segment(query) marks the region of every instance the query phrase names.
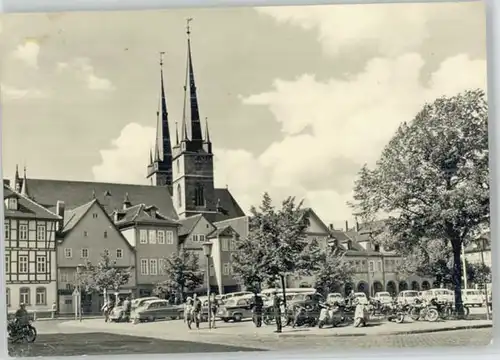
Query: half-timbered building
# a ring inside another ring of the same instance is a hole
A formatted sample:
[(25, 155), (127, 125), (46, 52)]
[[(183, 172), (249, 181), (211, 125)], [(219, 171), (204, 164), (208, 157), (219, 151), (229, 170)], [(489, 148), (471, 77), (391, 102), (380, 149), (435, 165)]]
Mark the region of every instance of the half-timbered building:
[(21, 303), (26, 304), (28, 310), (41, 312), (50, 311), (52, 304), (57, 298), (56, 236), (61, 217), (33, 201), (27, 195), (27, 189), (17, 192), (5, 183), (3, 189), (4, 194), (5, 210), (4, 234), (7, 306), (9, 312), (15, 311)]

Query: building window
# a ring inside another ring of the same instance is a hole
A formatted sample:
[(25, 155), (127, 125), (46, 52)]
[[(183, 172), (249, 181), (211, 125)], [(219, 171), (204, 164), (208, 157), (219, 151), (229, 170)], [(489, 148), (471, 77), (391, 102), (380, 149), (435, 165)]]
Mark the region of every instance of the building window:
[(59, 280), (62, 284), (63, 283), (69, 282), (69, 277), (67, 272), (62, 272), (60, 269), (59, 272)]
[(158, 273), (158, 263), (157, 259), (150, 259), (150, 275), (157, 275)]
[(72, 249), (70, 248), (65, 248), (64, 251), (65, 258), (72, 258)]
[(26, 224), (20, 224), (19, 227), (19, 240), (28, 240), (28, 225)]
[(197, 234), (193, 234), (192, 237), (192, 241), (194, 242), (198, 242), (198, 235)]
[(5, 221), (4, 225), (5, 233), (5, 240), (9, 240), (10, 238), (10, 225), (9, 221)]
[(229, 239), (225, 238), (221, 239), (222, 244), (221, 249), (222, 247), (222, 251), (228, 251), (229, 245)]
[(119, 259), (123, 258), (123, 250), (121, 249), (117, 249), (116, 252), (116, 258), (121, 258)]
[(11, 210), (17, 210), (18, 208), (18, 202), (17, 198), (12, 197), (14, 198), (8, 198), (8, 209)]
[(29, 305), (30, 303), (30, 289), (28, 288), (22, 288), (20, 289), (20, 293), (19, 300), (20, 304), (24, 304)]
[(380, 245), (379, 244), (375, 244), (374, 247), (374, 251), (376, 252), (380, 252)]
[(141, 259), (141, 275), (148, 275), (149, 271), (148, 266), (148, 259)]
[(108, 236), (108, 235), (107, 231), (104, 231), (104, 238), (107, 238)]
[(36, 259), (36, 268), (37, 273), (46, 273), (47, 267), (47, 260), (46, 256), (37, 256)]
[(46, 288), (40, 287), (38, 288), (36, 288), (36, 305), (46, 305)]
[(158, 244), (165, 244), (165, 231), (163, 230), (158, 230), (157, 234), (157, 238)]
[(195, 190), (195, 206), (205, 206), (204, 190), (203, 185), (199, 184), (197, 184)]
[(206, 240), (206, 238), (204, 234), (199, 234), (199, 241), (201, 242), (205, 242)]
[(378, 272), (382, 272), (382, 261), (380, 260), (378, 261), (377, 262), (377, 270)]
[(93, 213), (93, 217), (94, 219), (98, 218), (98, 214), (97, 213)]
[(177, 173), (180, 173), (180, 162), (178, 158), (176, 162), (176, 167)]
[(179, 183), (177, 186), (177, 195), (178, 207), (182, 207), (182, 191), (181, 186)]
[(85, 248), (82, 248), (81, 251), (81, 258), (86, 259), (89, 257), (89, 249)]
[(173, 231), (166, 231), (166, 243), (172, 245), (170, 244), (174, 244), (174, 236)]
[(11, 302), (10, 298), (11, 300), (10, 293), (10, 288), (7, 288), (6, 291), (6, 303), (7, 307), (10, 307), (10, 300)]
[(164, 259), (159, 259), (158, 264), (159, 270), (159, 274), (161, 275), (165, 275), (166, 271), (165, 270), (166, 264), (166, 260)]
[(84, 231), (83, 234), (84, 237), (87, 237), (88, 236), (88, 232), (86, 231)]
[(140, 244), (147, 244), (148, 242), (148, 235), (147, 230), (142, 229), (139, 231), (140, 237)]
[(44, 241), (46, 240), (46, 228), (45, 224), (38, 224), (37, 227), (37, 240)]
[(19, 273), (28, 273), (28, 256), (19, 256), (19, 262), (18, 267)]
[(9, 274), (11, 270), (11, 261), (10, 254), (6, 254), (5, 257), (5, 270), (7, 274)]
[(223, 275), (229, 275), (230, 273), (230, 264), (228, 263), (224, 263), (223, 266)]
[(149, 230), (149, 243), (152, 244), (156, 244), (156, 230)]
[(369, 261), (369, 271), (372, 272), (374, 271), (374, 263), (373, 261)]

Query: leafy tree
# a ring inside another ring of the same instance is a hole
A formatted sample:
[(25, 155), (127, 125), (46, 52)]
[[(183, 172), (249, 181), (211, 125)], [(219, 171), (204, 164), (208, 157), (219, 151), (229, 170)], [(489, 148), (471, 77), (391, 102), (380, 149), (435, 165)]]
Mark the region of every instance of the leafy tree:
[[(284, 200), (280, 209), (275, 209), (269, 194), (265, 193), (259, 209), (252, 207), (248, 239), (239, 240), (239, 254), (234, 257), (234, 267), (240, 278), (252, 284), (260, 283), (264, 280), (268, 283), (280, 282), (284, 297), (286, 300), (285, 291), (286, 286), (285, 281), (287, 275), (292, 274), (310, 275), (316, 268), (320, 250), (318, 246), (309, 242), (306, 237), (306, 231), (309, 225), (308, 210), (302, 207), (302, 202), (296, 203), (292, 196)], [(252, 247), (255, 247), (247, 254), (242, 254), (242, 252)]]
[(127, 284), (131, 276), (132, 272), (131, 268), (125, 268), (116, 266), (116, 261), (111, 261), (109, 254), (103, 253), (99, 262), (95, 265), (88, 261), (87, 261), (80, 274), (81, 286), (88, 291), (95, 291), (99, 293), (103, 293), (106, 298), (107, 296), (107, 290), (118, 291), (123, 286)]
[(487, 106), (483, 90), (465, 91), (455, 97), (442, 97), (425, 106), (411, 123), (403, 123), (383, 151), (373, 170), (363, 167), (355, 184), (353, 208), (368, 222), (381, 215), (388, 216), (383, 241), (385, 246), (394, 250), (405, 256), (425, 257), (425, 251), (421, 251), (423, 239), (439, 239), (449, 247), (452, 258), (453, 270), (452, 277), (455, 293), (455, 301), (458, 312), (463, 313), (461, 293), (461, 248), (475, 238), (489, 226), (489, 184)]
[(491, 268), (485, 264), (479, 263), (467, 263), (467, 274), (468, 282), (472, 284), (482, 285), (487, 284), (492, 282)]
[(340, 292), (340, 289), (347, 283), (351, 282), (354, 269), (352, 265), (347, 261), (345, 259), (345, 252), (337, 247), (332, 247), (322, 253), (317, 264), (317, 271), (315, 271), (315, 288), (325, 296), (329, 293), (334, 292)]
[(192, 252), (182, 250), (178, 253), (172, 253), (169, 257), (165, 258), (164, 265), (161, 270), (161, 273), (165, 275), (165, 280), (158, 282), (155, 287), (154, 292), (157, 294), (162, 294), (177, 295), (181, 302), (183, 301), (185, 292), (187, 290), (192, 291), (203, 284), (204, 274), (200, 269), (198, 256)]

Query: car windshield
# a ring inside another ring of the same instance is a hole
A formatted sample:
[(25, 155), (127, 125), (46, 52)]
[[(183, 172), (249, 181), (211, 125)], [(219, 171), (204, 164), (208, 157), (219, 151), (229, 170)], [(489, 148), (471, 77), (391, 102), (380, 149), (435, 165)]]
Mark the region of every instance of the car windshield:
[(418, 296), (418, 292), (416, 291), (409, 291), (411, 292), (407, 292), (403, 295), (406, 297), (416, 297)]
[(381, 297), (390, 297), (390, 294), (387, 292), (381, 292), (383, 293), (379, 293), (378, 296)]
[(367, 296), (363, 293), (358, 293), (353, 296), (357, 297), (365, 297)]

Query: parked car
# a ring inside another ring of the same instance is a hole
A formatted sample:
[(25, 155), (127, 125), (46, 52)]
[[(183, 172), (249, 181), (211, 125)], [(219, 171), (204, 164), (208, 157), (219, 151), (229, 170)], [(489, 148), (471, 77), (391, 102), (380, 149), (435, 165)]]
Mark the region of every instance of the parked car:
[[(400, 304), (413, 304), (415, 301), (419, 296), (418, 291), (412, 290), (405, 290), (400, 292), (397, 298), (397, 303)], [(424, 296), (426, 295), (421, 295)]]
[(423, 292), (422, 297), (425, 300), (429, 301), (432, 299), (437, 299), (438, 302), (442, 302), (453, 303), (455, 302), (454, 292), (447, 289), (438, 288), (434, 289), (431, 289)]
[(232, 320), (235, 322), (239, 322), (245, 319), (252, 318), (251, 298), (245, 297), (234, 297), (226, 300), (223, 305), (219, 307), (218, 311), (216, 316), (225, 322)]
[(254, 295), (252, 292), (244, 291), (241, 292), (236, 292), (224, 294), (219, 296), (220, 300), (223, 302), (224, 302), (229, 299), (236, 297), (238, 297), (238, 298), (243, 296), (250, 297), (254, 296)]
[(339, 293), (330, 293), (327, 295), (326, 302), (330, 304), (339, 303), (343, 303), (345, 302), (345, 298)]
[(145, 302), (142, 306), (135, 309), (132, 314), (132, 318), (136, 319), (140, 322), (150, 322), (162, 319), (170, 319), (174, 320), (182, 317), (183, 309), (181, 306), (176, 305), (172, 305), (166, 300), (152, 300)]
[(378, 292), (374, 295), (373, 299), (380, 302), (382, 304), (391, 304), (393, 301), (392, 297), (390, 296), (389, 292)]
[(363, 304), (367, 304), (369, 303), (367, 295), (363, 292), (357, 292), (353, 294), (354, 299), (353, 300)]
[(486, 298), (484, 293), (479, 290), (468, 289), (464, 289), (463, 291), (462, 289), (462, 300), (464, 305), (471, 306), (477, 306), (481, 307), (486, 301)]
[(149, 301), (156, 300), (160, 300), (160, 298), (158, 297), (142, 297), (140, 298), (139, 298), (132, 300), (131, 304), (131, 308), (132, 310), (141, 306), (147, 302)]

